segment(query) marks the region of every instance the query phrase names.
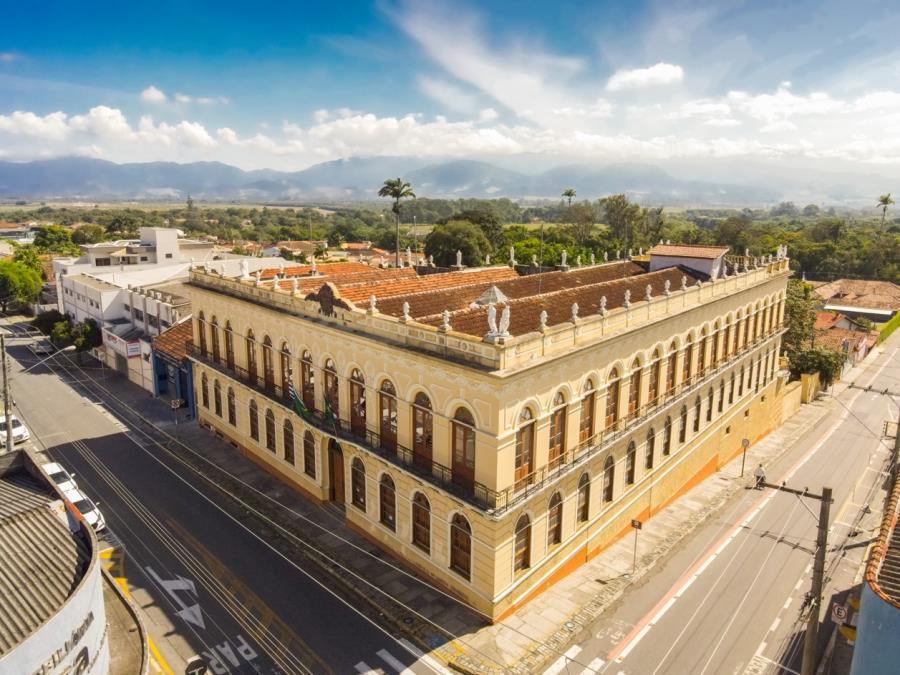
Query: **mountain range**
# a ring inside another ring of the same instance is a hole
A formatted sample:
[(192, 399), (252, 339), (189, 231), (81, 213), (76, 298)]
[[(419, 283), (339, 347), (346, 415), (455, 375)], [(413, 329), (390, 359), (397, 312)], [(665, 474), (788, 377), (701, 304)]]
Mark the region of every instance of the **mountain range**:
[[(0, 161), (0, 201), (31, 200), (125, 200), (182, 201), (189, 195), (198, 200), (258, 202), (349, 201), (374, 200), (385, 177), (399, 176), (412, 184), (418, 197), (454, 198), (471, 197), (533, 200), (558, 198), (563, 188), (574, 187), (580, 200), (622, 192), (645, 204), (693, 204), (750, 205), (776, 202), (798, 193), (808, 201), (846, 202), (864, 198), (860, 188), (818, 176), (804, 178), (805, 182), (747, 180), (739, 181), (690, 180), (656, 166), (637, 164), (574, 164), (558, 166), (538, 173), (528, 173), (477, 160), (436, 161), (409, 157), (356, 157), (319, 163), (297, 173), (265, 169), (248, 171), (218, 162), (175, 163), (171, 162), (119, 163), (84, 157), (67, 157), (27, 162)], [(816, 194), (809, 194), (811, 184)]]

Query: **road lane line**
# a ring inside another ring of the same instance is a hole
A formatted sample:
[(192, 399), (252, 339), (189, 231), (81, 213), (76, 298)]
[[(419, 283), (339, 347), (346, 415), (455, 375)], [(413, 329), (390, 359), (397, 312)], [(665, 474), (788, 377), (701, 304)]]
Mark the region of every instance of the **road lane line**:
[(602, 658), (598, 657), (590, 662), (587, 666), (585, 670), (580, 675), (596, 675), (600, 670), (604, 666), (605, 662)]
[(626, 659), (632, 650), (649, 631), (651, 627), (651, 624), (647, 623), (640, 631), (630, 643), (620, 652), (616, 658), (620, 661)]
[(790, 597), (789, 595), (783, 606), (784, 610), (788, 609), (791, 604), (792, 604), (793, 596), (791, 595)]
[(370, 668), (364, 661), (360, 661), (359, 663), (355, 664), (354, 668), (361, 675), (379, 675), (376, 671)]
[(402, 662), (397, 659), (385, 649), (382, 649), (375, 653), (386, 663), (396, 670), (401, 675), (414, 675), (414, 673), (405, 666)]
[(544, 675), (557, 675), (566, 669), (569, 662), (574, 660), (577, 655), (583, 650), (579, 645), (574, 645), (555, 661), (544, 671)]
[(418, 649), (415, 645), (405, 638), (400, 638), (399, 642), (411, 654), (434, 670), (442, 675), (451, 675), (449, 671), (436, 659)]
[(771, 632), (775, 632), (779, 626), (781, 622), (781, 617), (777, 616), (771, 625), (769, 631)]
[(766, 657), (761, 654), (757, 654), (758, 657), (782, 670), (792, 674), (793, 675), (801, 675), (801, 673), (773, 660)]

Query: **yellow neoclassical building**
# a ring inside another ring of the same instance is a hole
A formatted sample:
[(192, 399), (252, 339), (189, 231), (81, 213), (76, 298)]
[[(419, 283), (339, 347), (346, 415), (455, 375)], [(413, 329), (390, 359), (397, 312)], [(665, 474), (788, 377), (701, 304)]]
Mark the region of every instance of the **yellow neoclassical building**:
[(777, 366), (789, 265), (785, 249), (774, 257), (728, 256), (725, 248), (660, 245), (632, 259), (546, 271), (515, 265), (419, 274), (413, 268), (379, 269), (352, 263), (283, 268), (227, 278), (213, 266), (191, 272), (194, 331), (192, 354), (199, 419), (286, 482), (317, 500), (334, 502), (344, 512), (348, 523), (423, 575), (496, 621), (629, 531), (631, 519), (645, 519), (739, 452), (743, 437), (753, 442), (780, 423), (782, 379)]

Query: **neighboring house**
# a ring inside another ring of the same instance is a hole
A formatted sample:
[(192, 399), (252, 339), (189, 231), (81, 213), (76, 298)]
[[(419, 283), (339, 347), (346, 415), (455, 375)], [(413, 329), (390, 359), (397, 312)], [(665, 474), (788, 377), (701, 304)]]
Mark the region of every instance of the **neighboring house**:
[(849, 317), (838, 312), (828, 311), (821, 311), (816, 314), (814, 329), (813, 345), (817, 347), (825, 347), (832, 350), (842, 352), (847, 355), (845, 370), (857, 364), (866, 357), (877, 339), (877, 333), (871, 332)]
[(179, 400), (183, 402), (180, 407), (187, 407), (192, 417), (195, 413), (191, 363), (187, 356), (188, 350), (193, 340), (193, 329), (191, 321), (187, 318), (152, 339), (153, 366), (155, 387), (153, 392), (155, 396), (163, 396), (171, 400)]
[(302, 254), (308, 257), (314, 255), (317, 250), (327, 248), (327, 240), (284, 240), (276, 243), (275, 246), (280, 252), (283, 249), (287, 250), (294, 255)]
[(35, 236), (34, 229), (31, 224), (18, 223), (0, 222), (0, 239), (10, 241), (15, 241), (21, 243), (28, 243), (33, 241)]
[(830, 282), (811, 282), (815, 293), (821, 301), (825, 310), (837, 311), (852, 318), (859, 317), (867, 318), (877, 323), (883, 323), (889, 320), (900, 310), (900, 286), (891, 282), (843, 279)]

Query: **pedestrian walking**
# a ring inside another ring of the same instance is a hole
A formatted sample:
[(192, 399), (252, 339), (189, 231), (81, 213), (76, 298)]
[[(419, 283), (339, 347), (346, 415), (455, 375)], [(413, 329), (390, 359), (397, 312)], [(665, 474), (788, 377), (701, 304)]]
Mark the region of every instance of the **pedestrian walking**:
[(756, 481), (755, 489), (762, 489), (766, 480), (766, 473), (762, 463), (760, 463), (754, 473)]

